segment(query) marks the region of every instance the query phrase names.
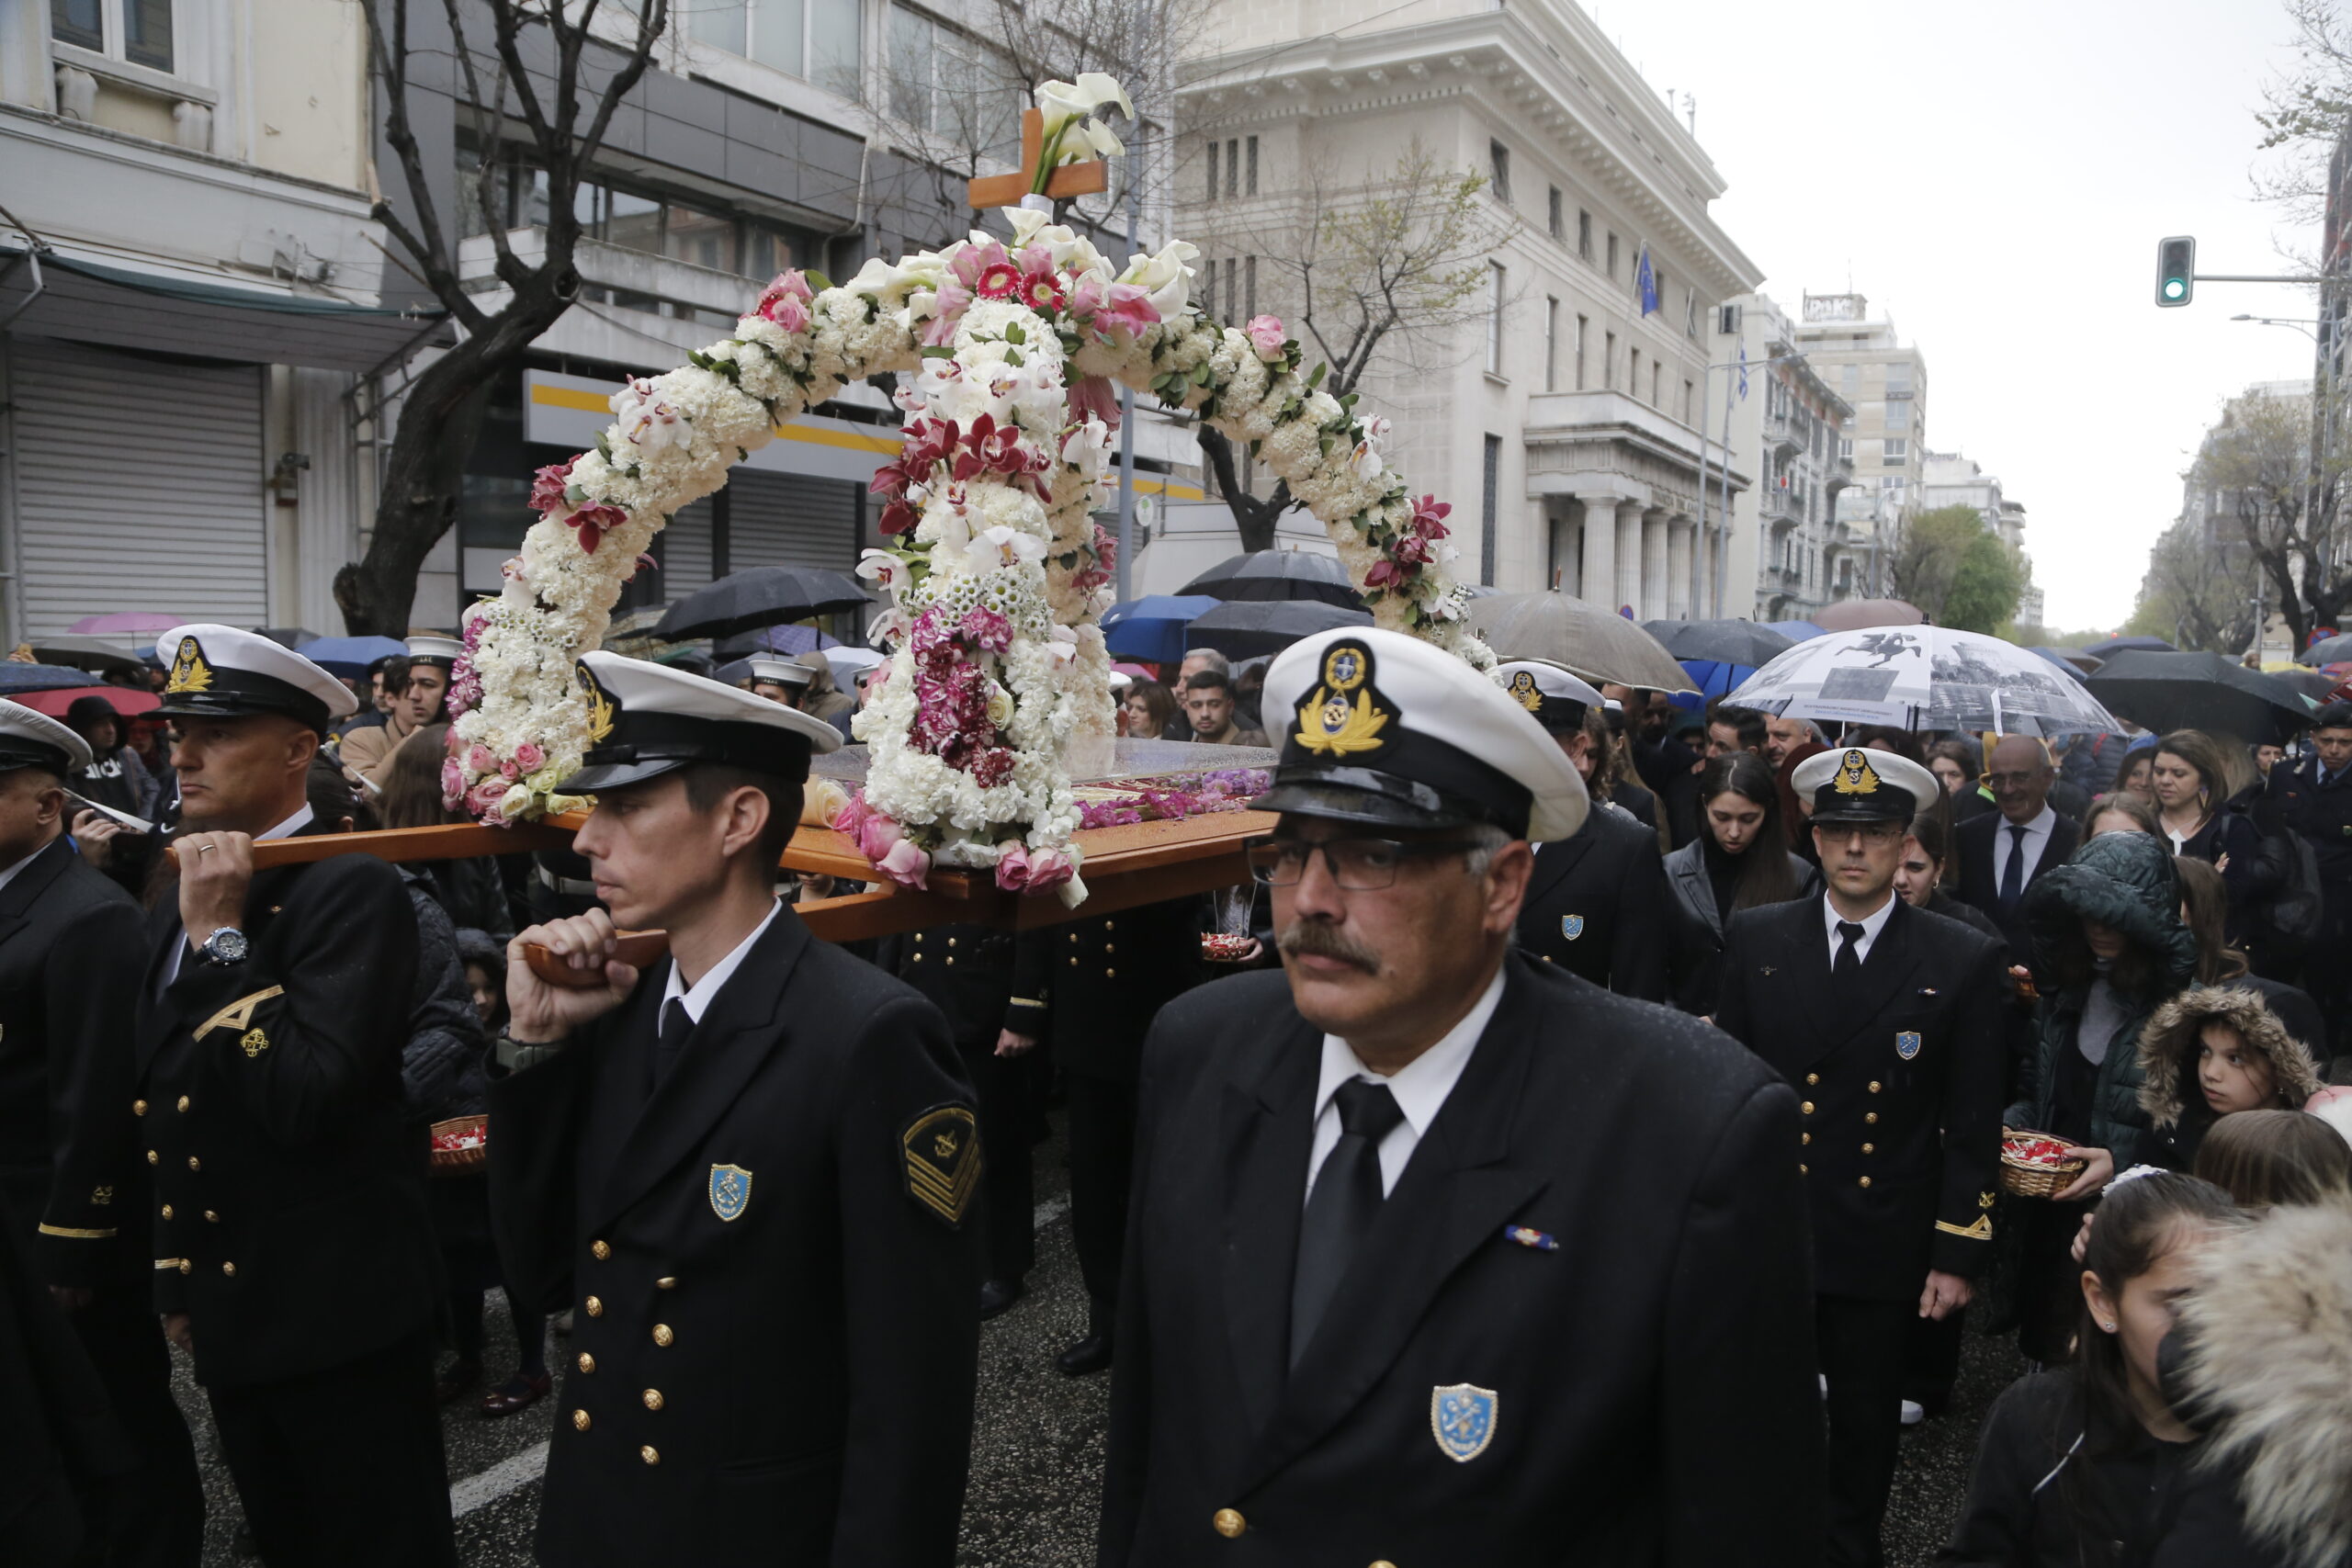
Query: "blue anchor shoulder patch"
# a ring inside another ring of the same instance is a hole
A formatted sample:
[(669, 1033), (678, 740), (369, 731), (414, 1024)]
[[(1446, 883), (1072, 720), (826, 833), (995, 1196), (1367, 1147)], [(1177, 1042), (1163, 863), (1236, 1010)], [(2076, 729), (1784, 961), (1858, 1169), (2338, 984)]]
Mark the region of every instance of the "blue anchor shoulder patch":
[(746, 1209), (754, 1174), (748, 1169), (732, 1164), (714, 1164), (710, 1168), (708, 1179), (708, 1197), (713, 1211), (722, 1222), (731, 1222), (740, 1217)]
[(1921, 1049), (1922, 1038), (1918, 1032), (1898, 1032), (1895, 1042), (1898, 1057), (1906, 1061), (1916, 1058)]
[(1561, 931), (1565, 940), (1574, 942), (1580, 937), (1585, 928), (1585, 918), (1578, 913), (1561, 917)]
[(1457, 1462), (1466, 1462), (1478, 1457), (1491, 1443), (1495, 1431), (1499, 1397), (1498, 1392), (1465, 1383), (1438, 1386), (1432, 1389), (1430, 1420), (1433, 1436), (1442, 1453)]

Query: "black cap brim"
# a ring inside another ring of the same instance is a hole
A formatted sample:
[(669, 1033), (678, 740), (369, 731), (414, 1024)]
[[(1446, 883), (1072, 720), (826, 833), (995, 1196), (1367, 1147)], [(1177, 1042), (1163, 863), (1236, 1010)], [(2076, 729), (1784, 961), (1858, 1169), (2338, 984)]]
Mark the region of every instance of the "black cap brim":
[(1907, 792), (1889, 787), (1882, 791), (1882, 798), (1868, 800), (1842, 796), (1836, 804), (1817, 807), (1810, 819), (1815, 825), (1854, 824), (1885, 821), (1909, 822), (1917, 815), (1917, 808)]
[(283, 699), (230, 692), (216, 694), (187, 694), (167, 697), (150, 713), (168, 717), (233, 719), (272, 715), (290, 718), (323, 734), (333, 722), (324, 704), (304, 694), (294, 694)]
[(1492, 813), (1461, 796), (1410, 779), (1372, 769), (1338, 768), (1308, 770), (1286, 769), (1277, 773), (1272, 789), (1250, 803), (1252, 809), (1373, 826), (1414, 829), (1445, 829), (1489, 823), (1523, 837), (1526, 826), (1494, 822)]

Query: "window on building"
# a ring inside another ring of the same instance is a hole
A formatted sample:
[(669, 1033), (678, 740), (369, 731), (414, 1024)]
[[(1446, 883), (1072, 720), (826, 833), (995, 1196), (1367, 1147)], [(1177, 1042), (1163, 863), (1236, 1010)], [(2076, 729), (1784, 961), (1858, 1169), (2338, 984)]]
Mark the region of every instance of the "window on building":
[(1238, 138), (1227, 140), (1226, 148), (1225, 176), (1228, 197), (1240, 195), (1239, 166), (1239, 141)]
[(1594, 260), (1592, 215), (1587, 210), (1579, 209), (1577, 219), (1577, 250), (1580, 259), (1589, 264)]
[(1489, 374), (1499, 376), (1503, 374), (1503, 351), (1504, 303), (1507, 283), (1506, 268), (1500, 264), (1489, 262), (1490, 294), (1487, 338), (1487, 369)]
[(1890, 438), (1884, 440), (1883, 444), (1883, 460), (1885, 464), (1895, 465), (1906, 463), (1908, 458), (1908, 438)]
[(1510, 151), (1500, 141), (1489, 141), (1491, 183), (1496, 196), (1508, 206), (1511, 200)]
[(738, 273), (737, 222), (731, 216), (668, 202), (663, 210), (662, 251), (668, 258), (722, 272)]
[(1205, 162), (1206, 178), (1205, 197), (1213, 203), (1218, 197), (1219, 143), (1214, 139), (1208, 141)]
[(1652, 364), (1650, 403), (1653, 408), (1663, 410), (1662, 391), (1663, 365), (1654, 357)]
[(1559, 310), (1559, 299), (1548, 296), (1545, 302), (1544, 374), (1544, 386), (1546, 392), (1557, 391), (1557, 332)]
[(1246, 195), (1256, 196), (1259, 191), (1260, 152), (1260, 138), (1252, 134), (1246, 139)]
[(1547, 230), (1552, 240), (1564, 242), (1566, 238), (1563, 195), (1556, 186), (1548, 188), (1547, 204)]
[(1611, 390), (1616, 387), (1615, 368), (1617, 336), (1613, 332), (1606, 332), (1604, 335), (1603, 366), (1603, 387)]
[(1698, 318), (1695, 288), (1686, 289), (1685, 332), (1687, 336), (1695, 342), (1698, 337)]
[(1499, 471), (1502, 445), (1501, 437), (1489, 434), (1484, 439), (1481, 536), (1481, 584), (1493, 585), (1497, 573), (1499, 498)]
[(1619, 244), (1618, 236), (1612, 231), (1606, 235), (1606, 274), (1613, 281), (1618, 276)]
[[(861, 24), (858, 0), (718, 0), (688, 10), (690, 35), (697, 41), (763, 63), (850, 96), (858, 96)], [(921, 14), (894, 6), (890, 41), (895, 78), (917, 71), (903, 96), (894, 79), (892, 113), (914, 124), (926, 124), (913, 116), (931, 107), (925, 101), (935, 90), (938, 25)]]
[(1682, 422), (1687, 425), (1692, 425), (1695, 429), (1695, 387), (1691, 380), (1687, 379), (1683, 382), (1682, 394)]
[(1891, 400), (1884, 406), (1884, 427), (1891, 431), (1909, 431), (1912, 427), (1912, 404), (1906, 400)]
[(1840, 437), (1838, 443), (1838, 455), (1840, 461), (1852, 462), (1854, 455), (1854, 440), (1850, 437)]
[(1841, 367), (1841, 392), (1850, 403), (1860, 389), (1860, 368), (1859, 365), (1849, 363)]
[(1641, 390), (1642, 354), (1638, 348), (1628, 347), (1628, 390), (1638, 400)]
[(174, 71), (175, 51), (173, 0), (51, 0), (51, 35), (52, 39), (166, 73)]
[(1575, 367), (1575, 386), (1577, 390), (1586, 389), (1588, 384), (1587, 372), (1587, 348), (1589, 319), (1580, 313), (1576, 319), (1574, 346)]
[(1244, 277), (1242, 320), (1253, 319), (1258, 313), (1256, 300), (1256, 256), (1244, 257), (1243, 267)]
[(1237, 276), (1238, 268), (1234, 260), (1228, 259), (1224, 269), (1224, 321), (1230, 324), (1237, 320), (1235, 309), (1237, 301)]

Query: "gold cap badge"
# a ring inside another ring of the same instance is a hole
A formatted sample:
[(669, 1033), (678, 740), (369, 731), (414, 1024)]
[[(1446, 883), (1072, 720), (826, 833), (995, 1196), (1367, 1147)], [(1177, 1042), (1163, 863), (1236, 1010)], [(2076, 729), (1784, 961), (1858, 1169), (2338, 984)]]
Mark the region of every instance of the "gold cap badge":
[(1861, 749), (1849, 749), (1842, 757), (1834, 788), (1838, 794), (1850, 795), (1871, 795), (1876, 793), (1882, 782), (1880, 776), (1869, 761), (1867, 751)]
[(1298, 709), (1299, 728), (1293, 739), (1311, 752), (1337, 757), (1374, 750), (1385, 743), (1380, 733), (1394, 716), (1378, 702), (1371, 683), (1374, 659), (1369, 649), (1355, 642), (1340, 642), (1327, 651), (1320, 686)]
[(586, 663), (576, 665), (577, 678), (586, 698), (588, 706), (587, 739), (592, 746), (610, 737), (615, 725), (616, 702), (601, 688)]
[(1544, 700), (1542, 693), (1531, 671), (1521, 670), (1513, 673), (1506, 689), (1529, 713), (1541, 713)]
[(195, 637), (186, 637), (179, 644), (166, 686), (166, 694), (207, 692), (212, 684), (213, 674)]

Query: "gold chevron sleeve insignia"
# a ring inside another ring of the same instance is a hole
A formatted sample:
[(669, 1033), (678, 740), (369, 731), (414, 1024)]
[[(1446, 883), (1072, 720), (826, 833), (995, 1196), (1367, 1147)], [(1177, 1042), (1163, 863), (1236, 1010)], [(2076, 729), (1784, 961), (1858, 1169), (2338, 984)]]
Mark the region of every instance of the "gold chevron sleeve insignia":
[(225, 1027), (242, 1032), (246, 1030), (254, 1012), (262, 1003), (284, 994), (284, 987), (273, 986), (243, 998), (213, 1015), (193, 1032), (193, 1038), (200, 1040), (216, 1028)]
[(951, 1226), (959, 1226), (981, 1176), (982, 1161), (976, 1116), (970, 1108), (954, 1103), (930, 1109), (917, 1117), (901, 1134), (901, 1156), (909, 1195)]
[(1973, 1240), (1987, 1241), (1993, 1239), (1993, 1229), (1989, 1213), (1981, 1213), (1973, 1223), (1963, 1227), (1940, 1220), (1936, 1222), (1935, 1230)]

